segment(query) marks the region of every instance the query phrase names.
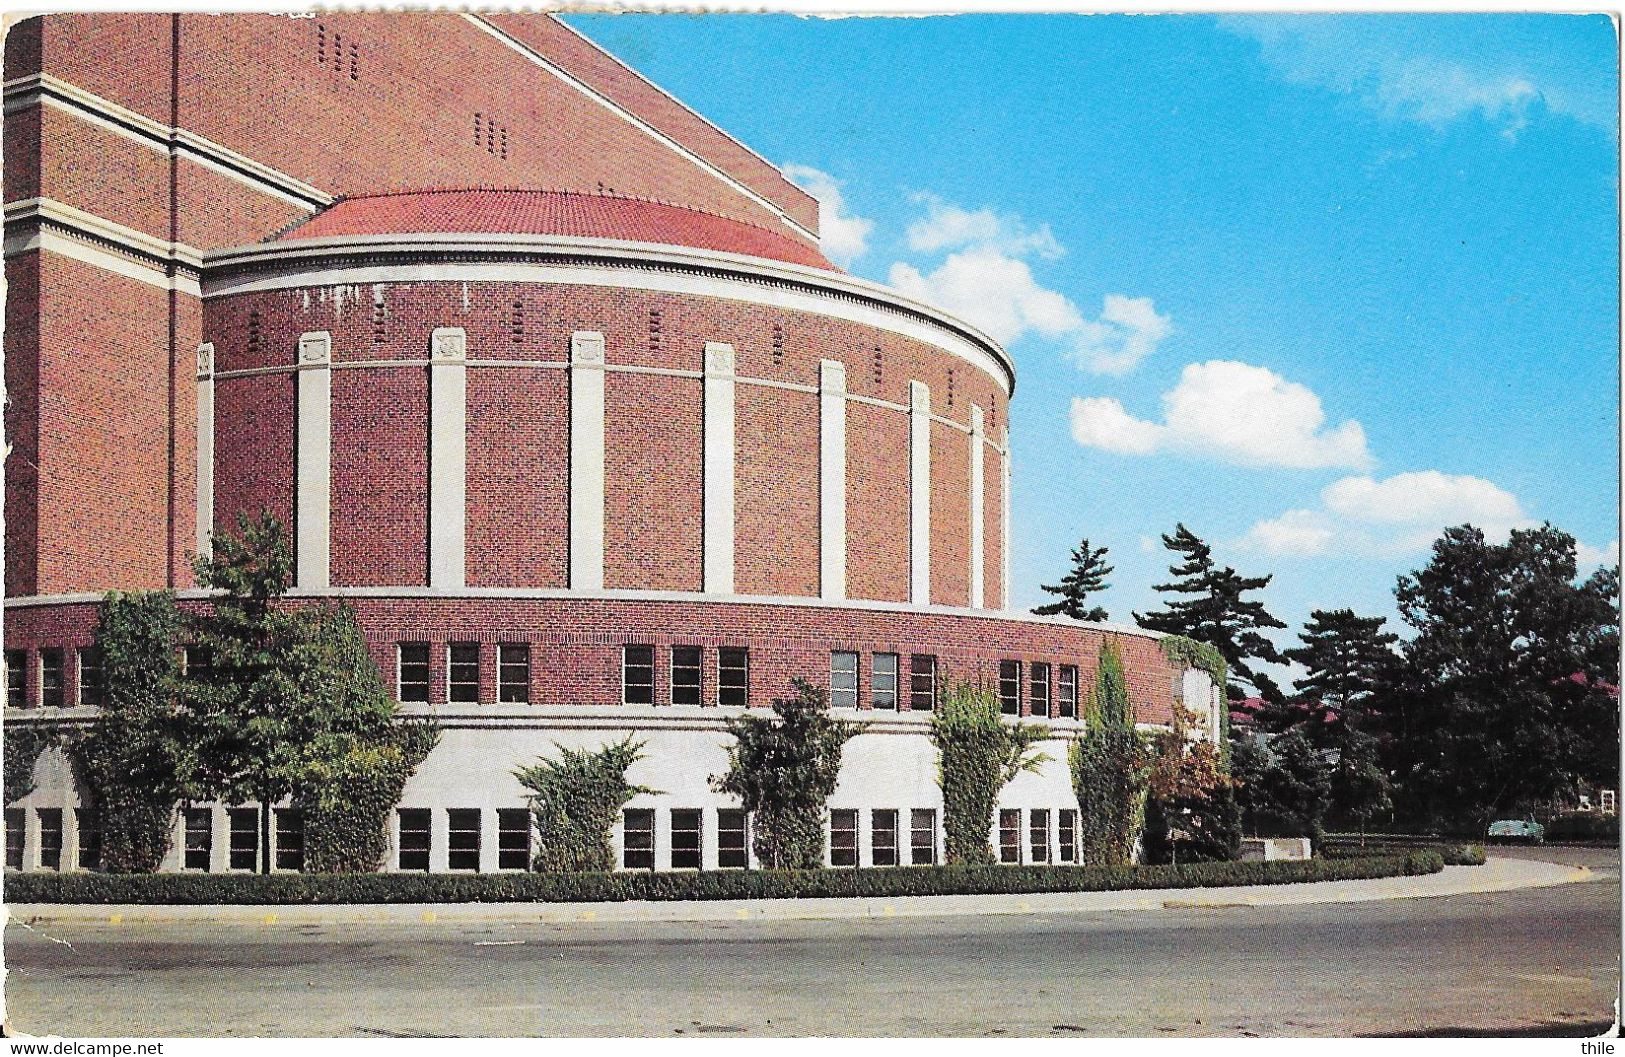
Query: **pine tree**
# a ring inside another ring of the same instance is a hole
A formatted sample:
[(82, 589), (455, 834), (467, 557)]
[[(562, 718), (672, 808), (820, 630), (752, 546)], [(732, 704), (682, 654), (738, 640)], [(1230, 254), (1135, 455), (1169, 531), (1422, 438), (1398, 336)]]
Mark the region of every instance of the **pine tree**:
[[(1242, 577), (1233, 568), (1216, 566), (1210, 547), (1181, 523), (1173, 536), (1162, 536), (1166, 548), (1184, 556), (1184, 562), (1171, 566), (1172, 581), (1154, 586), (1154, 590), (1193, 597), (1169, 602), (1166, 611), (1133, 615), (1140, 627), (1187, 637), (1217, 648), (1226, 661), (1231, 674), (1257, 690), (1267, 701), (1280, 702), (1281, 690), (1269, 676), (1256, 670), (1250, 661), (1284, 663), (1284, 656), (1259, 630), (1287, 626), (1265, 610), (1261, 601), (1242, 598), (1244, 593), (1266, 587), (1273, 576)], [(1233, 684), (1227, 690), (1232, 699), (1244, 696), (1241, 688)]]
[(1307, 735), (1319, 747), (1341, 746), (1346, 731), (1365, 728), (1374, 694), (1398, 659), (1393, 647), (1399, 636), (1383, 630), (1385, 617), (1360, 617), (1346, 609), (1314, 611), (1300, 636), (1303, 645), (1284, 651), (1283, 656), (1304, 666), (1309, 674), (1293, 683), (1305, 707), (1295, 710), (1282, 726), (1308, 722)]
[(1087, 598), (1111, 587), (1105, 578), (1114, 572), (1114, 568), (1105, 562), (1107, 547), (1091, 548), (1089, 540), (1085, 537), (1071, 553), (1073, 566), (1058, 585), (1041, 585), (1044, 592), (1060, 596), (1059, 600), (1035, 608), (1033, 612), (1039, 615), (1061, 615), (1080, 621), (1103, 622), (1109, 619), (1104, 607), (1087, 605)]

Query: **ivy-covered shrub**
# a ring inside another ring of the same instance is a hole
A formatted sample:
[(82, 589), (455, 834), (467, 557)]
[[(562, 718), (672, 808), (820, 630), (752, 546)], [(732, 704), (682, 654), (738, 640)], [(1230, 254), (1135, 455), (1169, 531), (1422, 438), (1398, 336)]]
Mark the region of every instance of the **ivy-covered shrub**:
[(530, 804), (539, 847), (532, 868), (543, 873), (610, 871), (615, 866), (611, 832), (623, 806), (637, 794), (653, 794), (659, 791), (627, 783), (626, 774), (631, 765), (642, 757), (642, 744), (629, 737), (617, 743), (606, 745), (595, 751), (575, 750), (559, 746), (560, 756), (558, 760), (544, 760), (514, 773), (519, 782), (531, 791)]
[(714, 790), (736, 796), (752, 817), (753, 845), (759, 862), (768, 869), (812, 869), (823, 861), (825, 805), (837, 782), (845, 742), (859, 732), (859, 726), (830, 718), (825, 691), (799, 678), (792, 680), (794, 696), (773, 701), (774, 720), (747, 715), (727, 719), (726, 728), (737, 740), (729, 749), (730, 770), (711, 779)]
[(1050, 757), (1029, 751), (1032, 745), (1050, 736), (1046, 728), (1033, 724), (1008, 724), (1002, 720), (998, 698), (992, 691), (961, 684), (945, 696), (931, 717), (930, 736), (939, 753), (939, 782), (944, 798), (945, 859), (948, 864), (985, 865), (994, 862), (990, 841), (998, 793), (1021, 771), (1034, 771)]
[(1402, 856), (1333, 860), (1192, 863), (1175, 866), (955, 866), (761, 871), (459, 874), (176, 874), (125, 876), (73, 872), (12, 874), (5, 879), (8, 903), (145, 904), (363, 904), (458, 902), (589, 902), (856, 897), (885, 898), (931, 895), (1050, 893), (1272, 885), (1438, 873), (1444, 864), (1437, 852), (1424, 851)]
[(407, 780), (438, 742), (439, 730), (432, 722), (415, 720), (402, 723), (370, 739), (351, 739), (346, 747), (314, 763), (305, 782), (298, 787), (291, 802), (302, 811), (304, 826), (304, 860), (307, 871), (327, 873), (378, 871), (388, 850), (388, 819), (401, 798)]
[(31, 725), (12, 725), (3, 730), (4, 762), (4, 801), (9, 806), (35, 790), (34, 772), (39, 758), (49, 745), (61, 737), (57, 729)]
[(1080, 851), (1085, 864), (1126, 865), (1132, 861), (1143, 823), (1149, 752), (1142, 736), (1135, 730), (1132, 705), (1129, 699), (1120, 653), (1114, 640), (1108, 639), (1101, 647), (1095, 685), (1085, 712), (1088, 728), (1069, 747), (1068, 757), (1074, 790), (1080, 806)]
[(180, 710), (181, 679), (179, 657), (183, 620), (169, 591), (125, 594), (110, 593), (101, 604), (94, 642), (102, 657), (105, 692), (101, 718), (72, 741), (68, 753), (80, 783), (87, 788), (102, 819), (102, 866), (118, 874), (156, 871), (169, 847), (175, 803), (187, 794), (182, 777), (196, 745)]

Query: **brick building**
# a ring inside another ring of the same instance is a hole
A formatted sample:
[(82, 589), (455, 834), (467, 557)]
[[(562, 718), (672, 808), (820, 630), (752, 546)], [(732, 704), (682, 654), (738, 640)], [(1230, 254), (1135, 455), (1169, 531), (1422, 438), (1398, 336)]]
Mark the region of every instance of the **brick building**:
[[(298, 596), (348, 599), (405, 711), (437, 714), (443, 741), (406, 787), (389, 868), (497, 870), (524, 865), (529, 836), (514, 770), (561, 744), (592, 747), (633, 732), (648, 742), (632, 780), (663, 791), (632, 802), (615, 839), (628, 868), (743, 866), (746, 819), (707, 782), (726, 762), (722, 716), (770, 704), (798, 674), (829, 688), (836, 709), (862, 721), (830, 808), (834, 865), (928, 862), (940, 855), (941, 803), (926, 726), (935, 695), (952, 680), (998, 686), (1009, 711), (1054, 726), (1053, 762), (1012, 782), (1002, 796), (999, 840), (1023, 862), (1074, 856), (1076, 811), (1060, 742), (1075, 731), (1103, 636), (1115, 629), (1007, 613), (1012, 361), (975, 326), (835, 268), (817, 249), (818, 205), (765, 161), (555, 19), (537, 15), (336, 13), (311, 17), (87, 14), (39, 17), (12, 28), (5, 49), (6, 515), (7, 723), (93, 721), (95, 603), (103, 591), (168, 587), (197, 600), (188, 559), (241, 512), (269, 508), (293, 530)], [(7, 807), (8, 864), (16, 869), (92, 866), (94, 820), (57, 753), (46, 753), (31, 795)], [(179, 870), (253, 868), (256, 807), (183, 810), (170, 863)], [(1146, 632), (1118, 629), (1141, 722), (1165, 722), (1176, 699), (1214, 713), (1206, 676), (1175, 669)], [(295, 817), (278, 813), (279, 867), (297, 868)]]

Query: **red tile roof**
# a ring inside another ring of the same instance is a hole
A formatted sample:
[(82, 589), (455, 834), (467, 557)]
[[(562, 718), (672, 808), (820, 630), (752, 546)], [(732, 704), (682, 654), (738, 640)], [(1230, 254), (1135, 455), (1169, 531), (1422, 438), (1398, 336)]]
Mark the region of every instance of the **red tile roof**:
[(280, 240), (369, 235), (434, 233), (477, 234), (493, 233), (577, 236), (663, 244), (743, 254), (829, 270), (837, 270), (817, 249), (789, 235), (686, 207), (617, 195), (517, 189), (459, 189), (401, 192), (345, 198), (276, 237)]

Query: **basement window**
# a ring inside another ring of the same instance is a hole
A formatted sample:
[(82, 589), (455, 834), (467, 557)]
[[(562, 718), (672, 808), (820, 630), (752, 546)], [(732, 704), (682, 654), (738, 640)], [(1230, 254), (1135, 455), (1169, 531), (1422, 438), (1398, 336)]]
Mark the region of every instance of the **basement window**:
[(911, 814), (911, 864), (916, 865), (934, 865), (936, 861), (936, 845), (937, 813), (935, 809), (912, 809)]
[(1006, 864), (1020, 864), (1020, 809), (1002, 809), (998, 812), (999, 826), (999, 862)]
[(212, 846), (212, 811), (208, 808), (188, 808), (185, 813), (183, 869), (206, 872), (210, 869)]
[(503, 870), (529, 870), (531, 857), (531, 810), (527, 808), (501, 808), (497, 810), (498, 822), (498, 869)]
[(701, 869), (701, 811), (696, 809), (673, 809), (671, 813), (671, 868), (676, 869)]
[(831, 811), (830, 851), (830, 862), (832, 867), (856, 867), (858, 863), (857, 847), (858, 843), (858, 811), (851, 809), (839, 809)]
[(1049, 809), (1032, 809), (1029, 814), (1029, 837), (1030, 861), (1034, 863), (1048, 863), (1050, 858), (1049, 847)]
[(623, 813), (623, 864), (626, 869), (639, 869), (652, 870), (654, 866), (654, 811), (650, 809), (626, 809)]
[(61, 870), (61, 856), (63, 845), (63, 813), (61, 809), (38, 809), (39, 831), (39, 864), (42, 869), (57, 871)]
[(77, 838), (77, 865), (80, 870), (98, 870), (101, 864), (101, 850), (102, 826), (99, 812), (90, 808), (75, 809), (75, 822)]
[(462, 871), (478, 871), (480, 866), (481, 826), (480, 809), (448, 809), (448, 869)]
[(748, 865), (747, 846), (747, 812), (741, 809), (719, 809), (717, 813), (718, 819), (718, 867), (725, 869), (733, 868), (742, 869)]
[(259, 809), (254, 806), (228, 809), (229, 831), (229, 849), (228, 868), (234, 871), (254, 871), (258, 869)]
[(275, 866), (277, 870), (296, 872), (304, 869), (304, 832), (302, 811), (297, 808), (279, 808), (274, 811)]
[(431, 840), (429, 808), (398, 809), (398, 868), (403, 871), (414, 871), (425, 872), (429, 871)]
[(1058, 816), (1058, 858), (1061, 863), (1077, 863), (1077, 830), (1078, 812), (1073, 809), (1060, 809)]
[(897, 866), (897, 843), (898, 811), (891, 809), (875, 809), (871, 815), (871, 862), (873, 866)]

